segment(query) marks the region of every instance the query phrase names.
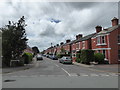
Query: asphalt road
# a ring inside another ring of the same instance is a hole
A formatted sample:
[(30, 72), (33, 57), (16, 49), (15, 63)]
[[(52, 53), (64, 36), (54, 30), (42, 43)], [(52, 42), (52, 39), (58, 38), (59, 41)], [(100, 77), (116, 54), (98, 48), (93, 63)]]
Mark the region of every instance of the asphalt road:
[[(53, 60), (46, 58), (45, 57), (43, 61), (35, 61), (35, 66), (32, 68), (31, 69), (14, 72), (12, 73), (4, 74), (2, 78), (2, 87), (5, 88), (118, 88), (118, 75), (114, 74), (115, 73), (101, 72), (95, 71), (94, 69), (90, 69), (86, 67), (78, 66), (70, 64), (62, 64), (57, 61), (59, 60)], [(8, 81), (11, 80), (10, 82)]]

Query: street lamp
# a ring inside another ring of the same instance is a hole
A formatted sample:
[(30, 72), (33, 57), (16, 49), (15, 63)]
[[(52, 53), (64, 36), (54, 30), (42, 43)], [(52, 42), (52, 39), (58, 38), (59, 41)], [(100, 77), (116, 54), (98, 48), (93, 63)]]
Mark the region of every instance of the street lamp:
[(51, 44), (51, 55), (52, 53), (52, 42)]

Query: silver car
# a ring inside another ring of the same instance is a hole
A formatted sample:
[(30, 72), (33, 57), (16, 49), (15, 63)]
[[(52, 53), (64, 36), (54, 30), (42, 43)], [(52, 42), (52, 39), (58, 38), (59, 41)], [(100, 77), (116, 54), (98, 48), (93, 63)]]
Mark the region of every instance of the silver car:
[(72, 59), (70, 57), (66, 56), (65, 56), (60, 59), (59, 60), (60, 63), (68, 63), (72, 64)]

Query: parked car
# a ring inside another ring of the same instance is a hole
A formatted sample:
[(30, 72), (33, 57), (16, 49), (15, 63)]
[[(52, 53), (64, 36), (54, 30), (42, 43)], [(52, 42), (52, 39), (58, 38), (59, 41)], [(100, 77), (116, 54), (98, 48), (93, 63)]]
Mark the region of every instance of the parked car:
[(46, 55), (47, 58), (49, 58), (49, 55)]
[(37, 59), (38, 60), (43, 60), (43, 57), (39, 54), (38, 53), (36, 57)]
[(68, 63), (72, 64), (72, 59), (71, 58), (67, 56), (63, 56), (60, 60), (59, 58), (59, 62), (62, 63)]
[(58, 60), (58, 58), (54, 55), (52, 55), (51, 58), (53, 60)]

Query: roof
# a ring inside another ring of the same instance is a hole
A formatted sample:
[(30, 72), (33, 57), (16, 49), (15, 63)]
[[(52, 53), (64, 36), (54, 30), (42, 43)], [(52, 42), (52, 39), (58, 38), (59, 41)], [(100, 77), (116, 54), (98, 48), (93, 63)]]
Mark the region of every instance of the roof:
[(84, 41), (89, 39), (93, 37), (96, 33), (91, 33), (93, 34), (90, 34), (81, 38), (77, 40), (72, 40), (72, 41), (68, 43), (64, 43), (63, 45), (59, 45), (61, 46), (68, 45), (79, 42), (80, 41)]
[(76, 43), (82, 41), (88, 40), (89, 39), (93, 37), (96, 33), (91, 33), (93, 34), (90, 34), (79, 39), (74, 42)]
[(105, 29), (93, 36), (95, 37), (99, 35), (102, 35), (107, 34), (115, 30), (119, 27), (120, 27), (120, 24), (112, 27), (110, 27)]

